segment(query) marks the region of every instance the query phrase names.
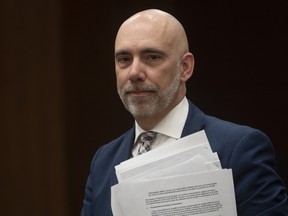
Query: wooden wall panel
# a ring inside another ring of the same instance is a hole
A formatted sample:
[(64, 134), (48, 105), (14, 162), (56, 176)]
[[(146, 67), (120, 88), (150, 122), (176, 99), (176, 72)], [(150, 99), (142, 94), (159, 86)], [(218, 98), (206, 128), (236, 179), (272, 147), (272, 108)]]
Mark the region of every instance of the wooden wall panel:
[(67, 202), (66, 174), (65, 143), (63, 117), (61, 48), (59, 30), (60, 24), (59, 3), (55, 1), (46, 1), (30, 0), (26, 1), (2, 0), (0, 10), (1, 33), (0, 38), (0, 53), (1, 57), (0, 74), (0, 116), (1, 134), (0, 139), (1, 149), (0, 153), (1, 181), (1, 215), (46, 216), (63, 216), (68, 215)]
[(148, 8), (160, 8), (176, 15), (186, 28), (192, 51), (196, 58), (195, 74), (188, 83), (188, 96), (205, 112), (222, 118), (260, 128), (272, 138), (278, 158), (280, 172), (288, 182), (286, 169), (287, 159), (286, 130), (287, 132), (287, 106), (284, 102), (287, 98), (287, 34), (284, 28), (287, 24), (286, 1), (277, 1), (272, 4), (262, 3), (232, 3), (228, 0), (214, 1), (194, 1), (189, 7), (181, 1), (116, 1), (36, 0), (2, 0), (0, 7), (0, 150), (0, 171), (1, 215), (56, 216), (78, 216), (81, 209), (85, 183), (87, 177), (92, 156), (99, 147), (122, 133), (132, 126), (133, 119), (123, 106), (116, 92), (113, 52), (115, 35), (120, 24), (136, 11)]

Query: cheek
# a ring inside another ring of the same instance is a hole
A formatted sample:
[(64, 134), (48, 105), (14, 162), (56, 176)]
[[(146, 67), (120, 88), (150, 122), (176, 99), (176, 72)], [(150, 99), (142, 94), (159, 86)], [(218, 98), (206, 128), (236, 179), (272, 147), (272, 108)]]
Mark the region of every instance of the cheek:
[(176, 77), (176, 73), (171, 71), (166, 71), (163, 73), (160, 74), (162, 75), (155, 77), (155, 82), (157, 82), (158, 87), (163, 90), (164, 88), (164, 90), (168, 88), (174, 81)]
[(122, 72), (116, 71), (116, 78), (117, 86), (120, 87), (124, 85), (127, 81), (128, 79), (126, 74), (125, 76), (125, 73), (121, 71)]

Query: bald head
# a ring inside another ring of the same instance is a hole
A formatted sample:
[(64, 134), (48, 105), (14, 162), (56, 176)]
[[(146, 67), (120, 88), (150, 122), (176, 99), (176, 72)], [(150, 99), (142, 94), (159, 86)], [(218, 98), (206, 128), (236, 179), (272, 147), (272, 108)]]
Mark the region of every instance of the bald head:
[(175, 17), (168, 13), (157, 9), (150, 9), (142, 11), (135, 14), (126, 20), (120, 27), (117, 34), (115, 42), (115, 47), (120, 40), (127, 39), (137, 40), (139, 38), (144, 40), (148, 37), (157, 40), (161, 40), (172, 48), (176, 50), (181, 55), (189, 51), (189, 47), (188, 42), (184, 28), (181, 24)]
[(138, 123), (143, 129), (148, 130), (152, 128), (164, 118), (184, 97), (186, 93), (186, 82), (191, 76), (193, 72), (194, 60), (193, 56), (188, 49), (188, 44), (185, 32), (179, 21), (171, 15), (165, 12), (154, 9), (150, 9), (138, 13), (127, 19), (120, 27), (115, 42), (115, 68), (117, 80), (117, 86), (118, 92), (125, 106), (132, 114)]

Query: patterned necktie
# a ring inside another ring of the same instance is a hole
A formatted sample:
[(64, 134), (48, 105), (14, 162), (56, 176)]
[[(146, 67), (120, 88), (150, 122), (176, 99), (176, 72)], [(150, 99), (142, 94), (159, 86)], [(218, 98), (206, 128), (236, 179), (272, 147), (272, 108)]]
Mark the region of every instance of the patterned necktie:
[(140, 135), (140, 138), (137, 145), (138, 149), (137, 155), (140, 155), (150, 150), (151, 149), (151, 145), (154, 140), (155, 140), (157, 133), (153, 131), (147, 131), (149, 132), (145, 132)]

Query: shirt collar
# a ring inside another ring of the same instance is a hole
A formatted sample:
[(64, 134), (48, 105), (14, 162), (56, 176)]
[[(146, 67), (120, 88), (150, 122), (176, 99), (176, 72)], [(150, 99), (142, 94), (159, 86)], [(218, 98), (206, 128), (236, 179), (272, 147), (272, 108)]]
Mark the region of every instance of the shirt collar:
[[(189, 106), (188, 102), (186, 97), (184, 97), (181, 102), (170, 111), (156, 126), (152, 129), (151, 130), (165, 135), (173, 138), (177, 139), (181, 138), (182, 131), (187, 118)], [(135, 120), (135, 141), (142, 132), (145, 132), (138, 124)]]

